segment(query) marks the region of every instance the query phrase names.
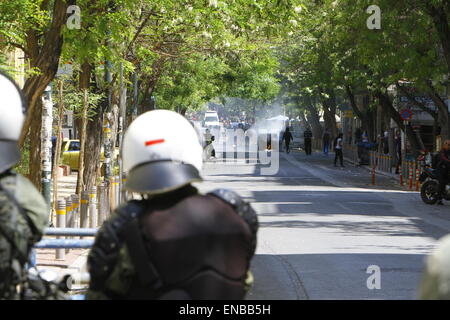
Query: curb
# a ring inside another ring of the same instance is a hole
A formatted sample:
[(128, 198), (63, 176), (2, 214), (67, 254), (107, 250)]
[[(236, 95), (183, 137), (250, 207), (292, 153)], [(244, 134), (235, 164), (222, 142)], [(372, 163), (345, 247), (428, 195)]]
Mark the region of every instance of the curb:
[[(376, 174), (381, 175), (395, 181), (396, 182), (400, 185), (400, 181), (399, 176), (391, 173), (389, 173), (382, 171), (376, 169), (375, 172)], [(371, 166), (364, 165), (360, 165), (356, 162), (344, 156), (343, 158), (344, 160), (345, 161), (357, 167), (363, 168), (369, 172), (373, 171), (371, 170), (373, 169), (369, 167)], [(320, 150), (314, 149), (313, 152), (323, 152)]]
[[(382, 175), (398, 182), (399, 184), (399, 177), (396, 175), (392, 174), (382, 171), (376, 169), (375, 172), (377, 174)], [(344, 157), (344, 160), (352, 164), (361, 168), (363, 168), (370, 172), (373, 170), (368, 166), (364, 165), (360, 165), (355, 162), (354, 161)]]

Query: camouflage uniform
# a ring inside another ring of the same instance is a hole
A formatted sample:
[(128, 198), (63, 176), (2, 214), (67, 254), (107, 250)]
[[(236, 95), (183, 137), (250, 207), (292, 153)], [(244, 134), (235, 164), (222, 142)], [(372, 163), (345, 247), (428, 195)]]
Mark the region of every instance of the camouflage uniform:
[(41, 239), (44, 229), (47, 225), (49, 220), (48, 216), (49, 212), (47, 204), (41, 195), (35, 188), (30, 181), (13, 171), (8, 170), (0, 174), (0, 299), (20, 299), (23, 286), (27, 278), (25, 267), (33, 245)]
[(422, 281), (420, 289), (419, 298), (426, 300), (450, 300), (450, 235), (447, 235), (440, 240), (437, 247), (433, 253), (427, 258), (427, 262)]

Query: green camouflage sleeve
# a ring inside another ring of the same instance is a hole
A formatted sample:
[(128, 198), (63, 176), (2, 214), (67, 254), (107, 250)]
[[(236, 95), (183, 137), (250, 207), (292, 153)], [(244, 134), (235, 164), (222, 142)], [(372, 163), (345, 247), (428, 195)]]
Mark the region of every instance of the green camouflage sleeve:
[(49, 215), (50, 211), (48, 205), (43, 197), (30, 181), (21, 175), (17, 173), (15, 196), (20, 205), (24, 208), (35, 228), (39, 233), (37, 236), (38, 241), (41, 237), (45, 228), (49, 225)]

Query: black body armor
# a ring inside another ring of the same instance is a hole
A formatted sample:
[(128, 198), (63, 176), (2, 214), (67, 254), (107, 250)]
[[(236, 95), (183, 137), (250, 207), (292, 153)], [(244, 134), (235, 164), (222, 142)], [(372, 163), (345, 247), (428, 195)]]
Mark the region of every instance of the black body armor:
[(187, 186), (177, 191), (140, 201), (131, 201), (116, 210), (115, 215), (104, 224), (98, 234), (88, 259), (88, 267), (91, 277), (90, 289), (87, 295), (87, 299), (243, 299), (246, 292), (245, 282), (251, 261), (255, 251), (258, 223), (255, 211), (234, 192), (227, 190), (218, 190), (201, 196), (193, 186)]

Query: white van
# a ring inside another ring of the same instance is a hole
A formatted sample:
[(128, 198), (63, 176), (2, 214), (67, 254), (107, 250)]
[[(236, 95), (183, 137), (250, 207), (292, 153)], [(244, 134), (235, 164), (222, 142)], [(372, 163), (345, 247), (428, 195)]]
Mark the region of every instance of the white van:
[(218, 115), (216, 111), (207, 111), (205, 114), (204, 122), (204, 126), (205, 128), (216, 129), (220, 129), (220, 124)]

